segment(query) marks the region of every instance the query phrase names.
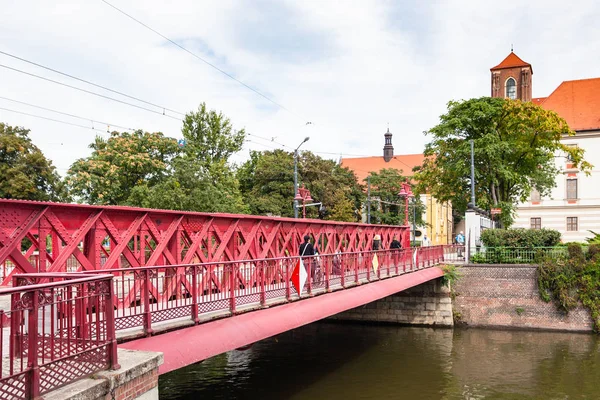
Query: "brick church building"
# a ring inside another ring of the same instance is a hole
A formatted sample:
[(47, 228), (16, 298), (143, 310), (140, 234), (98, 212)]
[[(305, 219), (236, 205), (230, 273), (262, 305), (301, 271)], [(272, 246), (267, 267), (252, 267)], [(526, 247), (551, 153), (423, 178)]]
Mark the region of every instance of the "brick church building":
[(600, 232), (600, 169), (600, 78), (565, 81), (546, 97), (532, 98), (532, 80), (533, 70), (531, 64), (524, 61), (512, 52), (499, 64), (491, 69), (491, 96), (531, 101), (545, 109), (554, 111), (566, 120), (571, 129), (576, 132), (576, 136), (565, 136), (562, 140), (567, 146), (577, 146), (585, 149), (584, 158), (594, 166), (590, 175), (586, 175), (575, 168), (564, 154), (556, 154), (556, 166), (562, 171), (556, 178), (556, 186), (549, 196), (542, 197), (536, 192), (531, 193), (529, 201), (518, 206), (514, 227), (533, 228), (551, 228), (561, 232), (563, 242), (574, 241), (582, 241), (592, 235), (589, 230)]

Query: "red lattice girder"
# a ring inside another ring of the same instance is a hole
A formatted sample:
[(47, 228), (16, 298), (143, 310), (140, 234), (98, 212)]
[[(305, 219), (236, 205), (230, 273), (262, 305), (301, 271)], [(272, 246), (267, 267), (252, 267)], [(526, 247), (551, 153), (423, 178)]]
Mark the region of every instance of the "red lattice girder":
[[(409, 227), (374, 225), (315, 220), (228, 214), (216, 214), (109, 206), (96, 206), (24, 201), (0, 199), (0, 266), (10, 259), (16, 264), (16, 272), (34, 272), (38, 267), (43, 271), (47, 261), (49, 273), (66, 271), (67, 262), (76, 262), (83, 269), (117, 268), (123, 259), (132, 267), (152, 265), (171, 265), (190, 263), (285, 257), (297, 254), (304, 235), (309, 234), (323, 254), (339, 251), (348, 252), (370, 250), (374, 236), (378, 234), (387, 246), (395, 235), (406, 245)], [(20, 245), (26, 236), (33, 244), (22, 254)], [(40, 251), (39, 262), (31, 262), (26, 258), (36, 250)], [(52, 249), (46, 252), (45, 245), (47, 236), (51, 237)], [(219, 285), (220, 279), (211, 278), (211, 285)]]

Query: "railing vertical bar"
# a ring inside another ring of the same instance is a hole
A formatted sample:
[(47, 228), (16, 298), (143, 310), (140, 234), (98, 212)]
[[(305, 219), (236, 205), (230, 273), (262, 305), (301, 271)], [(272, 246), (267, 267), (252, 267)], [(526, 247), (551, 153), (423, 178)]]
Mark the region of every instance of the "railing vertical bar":
[(31, 309), (28, 317), (28, 359), (27, 363), (28, 375), (28, 393), (31, 399), (35, 399), (39, 397), (40, 392), (40, 388), (38, 360), (38, 345), (37, 341), (39, 320), (38, 315), (38, 309), (39, 303), (38, 294), (42, 292), (34, 291), (29, 292), (32, 296)]

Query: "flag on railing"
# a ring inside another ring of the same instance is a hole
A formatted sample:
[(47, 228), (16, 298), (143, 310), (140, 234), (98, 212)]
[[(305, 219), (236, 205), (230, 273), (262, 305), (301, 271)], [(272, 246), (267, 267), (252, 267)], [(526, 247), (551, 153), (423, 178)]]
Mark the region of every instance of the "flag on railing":
[(291, 277), (292, 284), (293, 284), (300, 297), (307, 279), (307, 275), (302, 259), (298, 258)]
[(379, 266), (379, 264), (377, 254), (374, 254), (374, 256), (372, 262), (373, 269), (376, 274)]

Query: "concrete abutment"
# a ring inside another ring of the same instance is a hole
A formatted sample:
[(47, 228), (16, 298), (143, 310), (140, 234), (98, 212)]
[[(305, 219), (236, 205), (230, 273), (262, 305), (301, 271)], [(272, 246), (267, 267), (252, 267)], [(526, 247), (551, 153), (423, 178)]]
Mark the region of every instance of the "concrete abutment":
[(377, 322), (413, 325), (421, 325), (447, 327), (453, 327), (452, 303), (449, 288), (442, 285), (442, 279), (438, 278), (384, 298), (330, 317), (331, 320), (346, 321)]

